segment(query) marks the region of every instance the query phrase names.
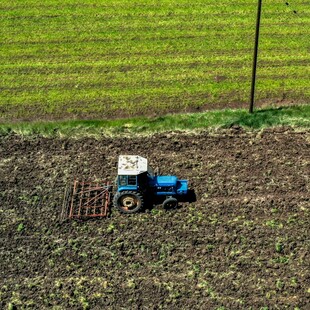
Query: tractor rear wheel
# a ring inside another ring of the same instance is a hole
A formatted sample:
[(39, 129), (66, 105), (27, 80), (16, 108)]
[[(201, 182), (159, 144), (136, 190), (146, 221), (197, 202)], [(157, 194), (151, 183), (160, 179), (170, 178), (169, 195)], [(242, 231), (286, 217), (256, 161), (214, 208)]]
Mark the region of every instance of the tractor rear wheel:
[(176, 198), (170, 197), (171, 198), (167, 198), (163, 203), (163, 208), (167, 210), (169, 210), (177, 208), (178, 204), (178, 202)]
[(115, 194), (113, 201), (113, 205), (122, 213), (128, 214), (135, 213), (142, 209), (144, 203), (142, 195), (137, 192), (126, 191), (122, 192), (119, 192)]

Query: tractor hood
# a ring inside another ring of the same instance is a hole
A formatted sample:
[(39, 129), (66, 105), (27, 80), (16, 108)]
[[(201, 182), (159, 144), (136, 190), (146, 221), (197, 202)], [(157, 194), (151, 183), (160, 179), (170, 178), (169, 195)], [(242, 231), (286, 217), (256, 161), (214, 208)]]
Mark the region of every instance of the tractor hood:
[(177, 181), (177, 177), (175, 176), (157, 176), (156, 178), (156, 182), (158, 186), (168, 187), (172, 186), (176, 186)]

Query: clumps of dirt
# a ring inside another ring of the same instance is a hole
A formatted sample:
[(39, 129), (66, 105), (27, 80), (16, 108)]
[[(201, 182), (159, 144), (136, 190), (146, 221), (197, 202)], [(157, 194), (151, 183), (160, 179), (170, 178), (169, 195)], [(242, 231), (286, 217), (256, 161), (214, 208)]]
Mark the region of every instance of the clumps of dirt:
[[(266, 307), (277, 309), (288, 307), (306, 308), (309, 296), (309, 192), (310, 158), (309, 131), (297, 132), (290, 128), (268, 129), (261, 131), (246, 132), (241, 128), (232, 127), (218, 132), (202, 132), (198, 134), (162, 133), (150, 137), (93, 139), (87, 138), (76, 140), (66, 138), (58, 139), (12, 135), (0, 137), (0, 236), (1, 240), (0, 289), (0, 308), (62, 308), (68, 309), (136, 308), (159, 309), (191, 308), (200, 309)], [(173, 174), (188, 180), (196, 195), (196, 202), (179, 204), (181, 208), (167, 212), (158, 205), (149, 205), (144, 212), (129, 216), (122, 215), (112, 209), (109, 218), (96, 220), (59, 222), (59, 217), (65, 185), (76, 176), (85, 179), (108, 179), (113, 181), (117, 172), (116, 162), (119, 154), (138, 154), (149, 159), (151, 166), (160, 168), (161, 174)]]

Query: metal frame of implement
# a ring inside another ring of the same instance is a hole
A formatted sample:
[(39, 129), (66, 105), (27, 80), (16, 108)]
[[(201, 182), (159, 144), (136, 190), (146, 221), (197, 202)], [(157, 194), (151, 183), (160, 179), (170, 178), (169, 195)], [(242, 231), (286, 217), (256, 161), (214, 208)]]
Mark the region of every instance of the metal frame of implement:
[(101, 181), (93, 182), (89, 181), (89, 182), (75, 180), (72, 188), (67, 188), (66, 191), (61, 217), (63, 219), (69, 218), (70, 219), (81, 219), (85, 218), (106, 217), (108, 214), (111, 197), (111, 193), (112, 187), (109, 182)]

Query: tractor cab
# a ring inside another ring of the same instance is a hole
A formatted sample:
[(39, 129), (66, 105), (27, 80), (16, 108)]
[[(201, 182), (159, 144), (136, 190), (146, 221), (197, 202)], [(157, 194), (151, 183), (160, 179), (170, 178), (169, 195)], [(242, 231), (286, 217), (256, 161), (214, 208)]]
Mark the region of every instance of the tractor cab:
[(149, 180), (151, 180), (154, 176), (153, 170), (148, 166), (147, 159), (139, 156), (125, 155), (119, 156), (118, 167), (117, 185), (118, 187), (117, 192), (128, 191), (138, 191), (145, 192), (148, 187)]

